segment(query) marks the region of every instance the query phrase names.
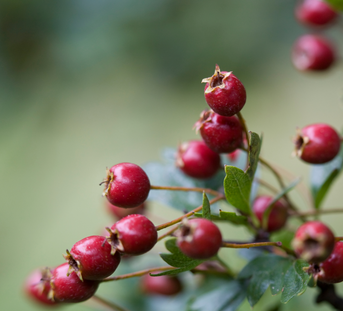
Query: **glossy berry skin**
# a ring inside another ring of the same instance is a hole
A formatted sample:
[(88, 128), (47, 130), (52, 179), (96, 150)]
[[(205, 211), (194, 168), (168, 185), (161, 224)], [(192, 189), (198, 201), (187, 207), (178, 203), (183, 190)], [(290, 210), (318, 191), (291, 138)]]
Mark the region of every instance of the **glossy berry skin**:
[(220, 155), (209, 148), (204, 141), (196, 140), (191, 140), (191, 141), (184, 143), (180, 145), (176, 157), (176, 166), (178, 167), (187, 175), (194, 178), (204, 179), (209, 178), (215, 175), (220, 167), (221, 162)]
[(64, 256), (70, 266), (69, 273), (73, 271), (78, 275), (81, 280), (101, 280), (111, 275), (115, 271), (119, 264), (121, 259), (119, 253), (111, 254), (111, 246), (107, 242), (106, 238), (102, 236), (89, 236), (75, 243), (70, 252), (67, 251), (68, 254)]
[(59, 303), (49, 298), (49, 293), (51, 289), (50, 282), (50, 276), (51, 278), (50, 271), (48, 276), (45, 269), (39, 269), (32, 272), (28, 277), (25, 282), (24, 289), (27, 295), (34, 301), (39, 304), (46, 306), (49, 306), (53, 307)]
[[(288, 215), (287, 208), (280, 200), (273, 204), (268, 219), (266, 231), (271, 232), (276, 231), (284, 227), (287, 221)], [(265, 212), (270, 203), (274, 198), (270, 196), (260, 196), (255, 199), (253, 206), (253, 211), (259, 220), (262, 226), (264, 212)]]
[(110, 229), (110, 235), (107, 239), (112, 247), (112, 253), (118, 251), (127, 255), (140, 255), (147, 252), (153, 248), (157, 241), (157, 231), (153, 223), (146, 217), (142, 215), (137, 214), (133, 214), (123, 218), (115, 223)]
[(177, 236), (177, 244), (181, 251), (187, 256), (194, 259), (208, 259), (216, 255), (222, 244), (222, 237), (221, 233), (219, 229), (214, 223), (209, 220), (201, 218), (198, 218), (189, 220), (185, 223), (182, 226), (176, 234)]
[(212, 150), (217, 153), (229, 153), (234, 151), (242, 145), (243, 141), (243, 131), (239, 121), (237, 117), (233, 116), (229, 117), (222, 116), (212, 111), (202, 111), (199, 121), (195, 125), (196, 129), (199, 130), (202, 137), (207, 146)]
[(292, 244), (293, 248), (297, 256), (311, 263), (317, 264), (324, 261), (329, 257), (333, 250), (335, 245), (335, 239), (334, 235), (330, 229), (326, 225), (319, 221), (309, 221), (300, 226), (296, 232)]
[(338, 16), (338, 15), (330, 6), (327, 2), (320, 0), (304, 0), (297, 5), (295, 11), (295, 15), (298, 21), (308, 26), (315, 27), (328, 25), (332, 23)]
[(110, 214), (114, 216), (117, 219), (121, 219), (129, 215), (134, 214), (144, 214), (145, 210), (145, 203), (142, 203), (142, 204), (135, 207), (129, 208), (124, 208), (116, 206), (112, 204), (107, 200), (106, 201), (106, 207)]
[(53, 272), (51, 281), (51, 285), (53, 292), (53, 297), (54, 301), (61, 302), (68, 302), (72, 303), (81, 302), (86, 300), (92, 297), (96, 291), (98, 287), (99, 283), (96, 281), (87, 280), (81, 281), (75, 272), (72, 272), (68, 277), (67, 275), (69, 267), (69, 263), (65, 263), (55, 268)]
[(340, 242), (336, 242), (333, 252), (331, 254), (324, 262), (320, 263), (319, 268), (320, 266), (320, 271), (318, 274), (318, 280), (319, 280), (326, 283), (338, 283), (343, 281), (343, 242), (339, 241)]
[(142, 168), (135, 164), (125, 162), (112, 166), (107, 172), (107, 176), (104, 181), (105, 187), (103, 195), (106, 196), (110, 203), (119, 207), (130, 208), (140, 205), (147, 199), (150, 189), (150, 182), (148, 177)]
[(322, 164), (330, 161), (334, 159), (339, 152), (341, 144), (341, 141), (339, 136), (335, 129), (330, 126), (326, 124), (321, 123), (317, 123), (305, 127), (300, 130), (294, 142), (296, 148), (295, 152), (297, 156), (307, 163), (316, 164)]
[(172, 296), (177, 294), (182, 291), (182, 284), (179, 278), (165, 275), (159, 276), (151, 276), (147, 274), (141, 277), (140, 286), (143, 293), (153, 295)]
[(294, 43), (292, 51), (292, 61), (295, 68), (301, 71), (321, 71), (329, 69), (333, 64), (336, 60), (335, 49), (331, 43), (323, 37), (318, 35), (312, 35), (310, 34), (302, 36)]
[(231, 72), (221, 71), (218, 65), (216, 65), (215, 72), (211, 77), (203, 79), (201, 83), (206, 83), (204, 92), (205, 98), (207, 103), (213, 111), (223, 116), (232, 116), (238, 113), (242, 109), (245, 104), (246, 100), (246, 91), (243, 85), (239, 79), (235, 76)]

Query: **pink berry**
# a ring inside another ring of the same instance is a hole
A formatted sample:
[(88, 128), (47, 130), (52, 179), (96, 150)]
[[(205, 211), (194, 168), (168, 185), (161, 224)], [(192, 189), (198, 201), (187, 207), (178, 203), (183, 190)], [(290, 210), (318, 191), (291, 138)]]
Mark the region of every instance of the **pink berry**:
[(140, 255), (147, 252), (153, 248), (157, 241), (157, 231), (153, 223), (146, 217), (142, 215), (136, 214), (131, 215), (127, 216), (118, 221), (109, 229), (110, 235), (107, 239), (112, 247), (112, 253), (116, 252), (116, 250), (127, 255)]
[(186, 221), (181, 227), (176, 234), (177, 236), (177, 244), (181, 251), (187, 256), (194, 259), (208, 259), (216, 255), (222, 244), (222, 236), (220, 231), (218, 227), (211, 221), (206, 219), (201, 218), (197, 218)]
[(301, 258), (311, 263), (315, 263), (316, 264), (322, 262), (328, 258), (332, 252), (334, 248), (335, 244), (335, 239), (334, 235), (330, 229), (326, 225), (319, 221), (309, 221), (300, 226), (296, 232), (293, 240), (292, 245), (296, 254)]
[(165, 275), (159, 276), (151, 276), (147, 274), (141, 277), (140, 284), (142, 291), (146, 294), (157, 295), (168, 296), (172, 296), (177, 294), (182, 291), (182, 284), (179, 278)]
[(330, 126), (326, 124), (320, 123), (316, 123), (305, 127), (300, 130), (298, 130), (298, 134), (294, 140), (295, 146), (295, 151), (296, 155), (304, 161), (308, 163), (317, 164), (322, 164), (330, 161), (335, 158), (338, 153), (340, 149), (341, 141), (339, 136), (335, 129)]
[(200, 131), (202, 137), (207, 146), (212, 150), (217, 153), (229, 153), (234, 151), (242, 145), (243, 141), (243, 133), (241, 125), (237, 117), (234, 116), (230, 117), (222, 116), (212, 111), (209, 110), (201, 112), (200, 119), (195, 124), (196, 129)]
[(103, 195), (107, 197), (108, 201), (112, 204), (120, 207), (129, 208), (135, 207), (142, 204), (147, 199), (150, 189), (150, 182), (148, 177), (142, 168), (135, 164), (129, 163), (121, 163), (111, 167), (107, 172), (107, 175), (104, 181), (105, 187)]
[(49, 295), (51, 288), (50, 283), (51, 275), (51, 271), (47, 268), (43, 269), (38, 269), (32, 272), (28, 277), (25, 282), (24, 289), (26, 293), (31, 299), (39, 304), (47, 306), (53, 306), (57, 304), (57, 302), (52, 300)]
[(310, 70), (315, 71), (320, 71), (328, 69), (334, 62), (336, 58), (335, 49), (329, 41), (323, 37), (317, 35), (313, 35), (309, 34), (301, 37), (297, 40), (293, 46), (292, 53), (292, 60), (294, 65), (298, 70), (302, 71), (306, 71)]
[(319, 268), (320, 266), (320, 271), (318, 274), (318, 280), (319, 280), (326, 283), (338, 283), (343, 281), (343, 242), (336, 242), (333, 252), (331, 254), (324, 262), (320, 263)]
[(75, 243), (70, 252), (67, 249), (67, 255), (64, 256), (70, 266), (68, 273), (69, 275), (73, 270), (78, 275), (81, 280), (101, 280), (111, 275), (115, 271), (119, 264), (121, 259), (119, 253), (111, 254), (111, 246), (107, 242), (105, 237), (101, 236), (89, 236)]
[[(287, 207), (279, 200), (272, 206), (270, 213), (268, 217), (267, 227), (267, 231), (270, 232), (276, 231), (284, 227), (288, 217)], [(274, 198), (270, 196), (260, 196), (255, 199), (253, 206), (253, 211), (259, 220), (262, 226), (263, 217), (264, 213), (272, 200)]]
[(245, 104), (246, 100), (246, 93), (245, 89), (243, 85), (237, 77), (232, 74), (232, 72), (220, 71), (219, 65), (216, 65), (215, 72), (211, 77), (203, 79), (201, 83), (206, 83), (204, 93), (206, 101), (213, 111), (223, 116), (232, 116), (238, 113), (242, 109)]
[(220, 159), (220, 155), (209, 148), (204, 141), (193, 140), (186, 143), (180, 144), (176, 157), (176, 166), (178, 167), (187, 175), (194, 178), (204, 179), (209, 178), (215, 175), (220, 167), (221, 160)]
[(332, 23), (339, 15), (331, 8), (327, 2), (320, 0), (303, 0), (296, 6), (295, 15), (298, 21), (306, 25), (314, 27), (320, 26), (324, 26)]
[(52, 294), (54, 301), (75, 303), (84, 301), (92, 297), (96, 291), (98, 287), (99, 283), (96, 281), (87, 280), (81, 281), (75, 272), (71, 272), (68, 277), (69, 263), (64, 263), (54, 269), (51, 280)]
[(135, 207), (129, 208), (124, 208), (116, 206), (112, 204), (107, 200), (106, 201), (106, 205), (107, 209), (115, 218), (120, 219), (132, 214), (144, 214), (145, 210), (145, 203), (142, 203), (142, 204)]

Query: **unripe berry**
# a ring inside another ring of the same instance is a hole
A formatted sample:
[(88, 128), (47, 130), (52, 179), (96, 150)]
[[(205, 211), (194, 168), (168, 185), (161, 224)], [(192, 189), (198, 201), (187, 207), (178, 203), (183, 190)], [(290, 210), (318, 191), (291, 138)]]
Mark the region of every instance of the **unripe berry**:
[(195, 218), (197, 219), (186, 220), (182, 225), (175, 235), (177, 236), (177, 244), (181, 251), (187, 256), (194, 259), (208, 259), (216, 255), (222, 244), (222, 236), (220, 231), (218, 227), (211, 221), (206, 219), (200, 218)]
[(201, 83), (206, 83), (204, 93), (206, 101), (213, 111), (223, 116), (232, 116), (238, 113), (242, 109), (245, 104), (246, 100), (246, 93), (245, 89), (243, 85), (237, 77), (232, 74), (232, 72), (220, 71), (219, 65), (216, 65), (215, 72), (211, 77), (203, 79)]
[[(276, 231), (284, 227), (288, 217), (287, 207), (279, 200), (274, 203), (271, 209), (270, 213), (268, 217), (267, 226), (266, 231), (271, 232)], [(260, 196), (255, 199), (253, 206), (253, 211), (259, 220), (262, 226), (264, 212), (265, 212), (270, 203), (274, 198), (270, 196)]]
[(326, 124), (321, 123), (317, 123), (305, 127), (298, 131), (298, 135), (296, 137), (294, 141), (295, 147), (295, 154), (304, 161), (308, 163), (315, 164), (321, 164), (325, 163), (334, 159), (340, 150), (341, 142), (340, 138), (337, 132), (330, 126)]
[(303, 71), (322, 71), (328, 69), (334, 62), (336, 58), (335, 50), (331, 43), (325, 38), (321, 36), (315, 35), (305, 35), (301, 37), (294, 43), (292, 51), (292, 60), (293, 64), (298, 70)]
[(105, 184), (103, 195), (106, 196), (109, 202), (114, 205), (125, 208), (131, 208), (142, 204), (147, 199), (150, 189), (150, 182), (148, 177), (142, 168), (135, 164), (123, 162), (113, 166), (107, 170), (107, 176), (101, 184)]
[(196, 140), (193, 140), (186, 143), (180, 144), (176, 157), (176, 166), (180, 168), (185, 174), (191, 177), (196, 178), (202, 179), (209, 178), (215, 175), (220, 167), (221, 160), (219, 154), (213, 151), (207, 146), (205, 142)]
[(318, 280), (319, 280), (326, 283), (338, 283), (343, 281), (343, 242), (339, 241), (340, 242), (336, 242), (334, 249), (330, 256), (324, 261), (319, 265), (320, 271), (318, 274)]
[(165, 275), (159, 276), (151, 276), (147, 274), (141, 277), (140, 286), (143, 293), (148, 294), (154, 295), (171, 296), (175, 295), (182, 291), (182, 284), (178, 277), (174, 276), (175, 277)]
[(222, 116), (210, 110), (206, 110), (201, 113), (200, 118), (195, 125), (196, 131), (200, 130), (201, 135), (204, 141), (208, 147), (212, 150), (217, 153), (229, 153), (234, 151), (238, 148), (242, 146), (243, 140), (243, 131), (240, 123), (237, 117), (233, 116), (229, 117)]
[(324, 261), (329, 257), (333, 250), (335, 245), (335, 239), (334, 235), (330, 229), (326, 225), (319, 221), (309, 221), (300, 226), (296, 232), (293, 240), (292, 245), (296, 254), (301, 258), (311, 263), (317, 264)]

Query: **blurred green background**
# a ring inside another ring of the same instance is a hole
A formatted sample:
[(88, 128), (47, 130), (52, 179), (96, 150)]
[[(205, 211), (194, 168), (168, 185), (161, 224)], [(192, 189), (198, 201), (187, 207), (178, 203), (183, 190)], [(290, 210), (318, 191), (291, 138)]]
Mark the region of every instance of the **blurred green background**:
[[(242, 112), (250, 130), (264, 134), (263, 156), (272, 162), (287, 169), (295, 176), (304, 176), (304, 185), (308, 179), (309, 167), (290, 156), (295, 128), (316, 122), (328, 123), (339, 129), (343, 126), (342, 83), (343, 79), (341, 63), (327, 73), (315, 74), (302, 74), (293, 69), (290, 60), (290, 51), (293, 41), (307, 30), (296, 23), (293, 17), (294, 1), (256, 0), (215, 0), (211, 1), (151, 0), (109, 0), (32, 1), (2, 0), (0, 6), (0, 101), (1, 246), (0, 276), (1, 292), (1, 310), (37, 310), (37, 306), (28, 301), (22, 294), (22, 282), (32, 269), (43, 266), (55, 266), (63, 262), (62, 254), (77, 241), (87, 236), (100, 233), (103, 227), (113, 222), (103, 209), (102, 188), (97, 185), (104, 178), (106, 166), (126, 161), (142, 165), (148, 161), (159, 160), (161, 151), (165, 146), (176, 147), (177, 143), (198, 137), (191, 128), (206, 105), (203, 96), (202, 78), (212, 75), (216, 62), (224, 70), (233, 71), (246, 86), (248, 99)], [(125, 305), (132, 291), (124, 284), (102, 285), (99, 293)], [(343, 207), (341, 197), (343, 183), (340, 177), (324, 203), (324, 207)], [(305, 295), (289, 303), (282, 310), (299, 310), (305, 306), (312, 308), (314, 290), (308, 290)], [(165, 221), (165, 215), (179, 215), (165, 207), (154, 204), (149, 215), (157, 225)], [(324, 220), (331, 224), (337, 235), (343, 235), (340, 216), (324, 216)], [(341, 47), (341, 28), (325, 31)], [(89, 310), (90, 302), (65, 307), (66, 310)], [(268, 294), (255, 310), (265, 310), (263, 305), (277, 301)], [(305, 210), (306, 202), (296, 192), (293, 197)], [(230, 228), (231, 239), (243, 231)], [(145, 268), (150, 259), (146, 257), (140, 266)], [(330, 310), (324, 306), (318, 306), (318, 310)], [(138, 271), (140, 265), (130, 264)], [(246, 302), (241, 309), (249, 309)], [(272, 178), (266, 174), (267, 179), (274, 183)], [(157, 246), (156, 253), (163, 247)]]

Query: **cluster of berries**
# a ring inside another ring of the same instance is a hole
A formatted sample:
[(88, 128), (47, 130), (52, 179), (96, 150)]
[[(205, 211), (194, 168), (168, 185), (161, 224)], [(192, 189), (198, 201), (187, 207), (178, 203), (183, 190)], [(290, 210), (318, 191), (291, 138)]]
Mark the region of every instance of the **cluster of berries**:
[[(334, 45), (324, 36), (316, 34), (306, 34), (297, 39), (293, 46), (292, 53), (292, 60), (294, 65), (298, 70), (305, 71), (322, 71), (331, 67), (335, 62), (337, 57)], [(339, 15), (328, 3), (323, 0), (303, 0), (295, 7), (295, 15), (297, 20), (304, 25), (317, 31), (326, 28), (334, 23), (338, 19)]]

